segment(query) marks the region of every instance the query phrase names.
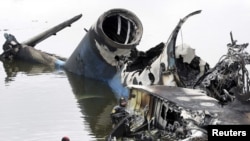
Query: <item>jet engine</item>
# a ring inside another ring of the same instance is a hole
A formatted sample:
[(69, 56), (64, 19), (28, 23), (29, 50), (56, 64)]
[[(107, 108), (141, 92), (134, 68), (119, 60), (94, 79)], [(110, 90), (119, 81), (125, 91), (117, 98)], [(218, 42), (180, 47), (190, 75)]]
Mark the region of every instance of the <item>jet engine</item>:
[(113, 78), (117, 71), (117, 67), (119, 66), (119, 60), (121, 56), (126, 56), (130, 54), (131, 50), (136, 47), (139, 43), (142, 37), (143, 29), (141, 22), (135, 14), (127, 10), (123, 9), (111, 9), (100, 16), (97, 21), (94, 25), (90, 27), (86, 34), (72, 54), (66, 62), (65, 69), (73, 73), (84, 76), (90, 78), (106, 81)]

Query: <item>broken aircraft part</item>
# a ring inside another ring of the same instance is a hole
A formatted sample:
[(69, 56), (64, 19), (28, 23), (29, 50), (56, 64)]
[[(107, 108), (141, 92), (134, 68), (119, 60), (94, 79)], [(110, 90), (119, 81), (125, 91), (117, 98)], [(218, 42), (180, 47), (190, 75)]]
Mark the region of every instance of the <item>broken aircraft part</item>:
[(193, 86), (194, 88), (199, 89), (197, 88), (202, 89), (206, 91), (207, 95), (214, 97), (223, 103), (232, 102), (235, 98), (241, 101), (248, 101), (250, 98), (250, 92), (249, 90), (250, 86), (250, 82), (248, 70), (247, 71), (246, 65), (249, 64), (249, 55), (245, 50), (248, 45), (247, 43), (245, 44), (241, 44), (239, 45), (233, 40), (232, 33), (230, 33), (232, 41), (232, 43), (227, 44), (228, 50), (227, 54), (222, 56), (216, 66), (208, 71), (202, 76), (199, 79)]
[[(128, 58), (125, 62), (121, 74), (121, 80), (124, 85), (157, 85), (176, 86), (181, 87), (202, 89), (205, 90), (208, 95), (216, 98), (222, 103), (226, 103), (232, 101), (235, 96), (238, 100), (245, 101), (249, 100), (250, 96), (249, 88), (250, 86), (250, 79), (245, 65), (249, 62), (249, 54), (245, 50), (248, 44), (237, 45), (235, 41), (228, 45), (228, 53), (217, 63), (215, 67), (211, 68), (208, 63), (202, 60), (199, 56), (195, 55), (195, 50), (185, 44), (176, 46), (176, 39), (179, 31), (182, 25), (188, 17), (199, 13), (202, 11), (195, 11), (180, 20), (176, 27), (173, 31), (167, 43), (162, 43), (144, 53), (136, 52), (137, 56)], [(232, 33), (230, 38), (233, 40)]]
[[(153, 85), (149, 86), (135, 85), (130, 85), (130, 94), (128, 104), (126, 111), (130, 114), (115, 126), (108, 137), (108, 140), (121, 139), (129, 139), (136, 140), (144, 138), (151, 139), (164, 139), (185, 140), (185, 141), (197, 139), (202, 140), (207, 140), (207, 125), (229, 125), (249, 124), (250, 120), (248, 117), (250, 112), (249, 103), (242, 103), (238, 101), (229, 104), (223, 107), (219, 104), (217, 99), (207, 96), (206, 92), (201, 90), (196, 89), (182, 88), (173, 86)], [(243, 107), (241, 109), (237, 106)]]
[(64, 61), (66, 60), (60, 60), (63, 58), (58, 57), (55, 55), (49, 54), (36, 49), (33, 47), (22, 44), (21, 44), (17, 41), (13, 35), (9, 34), (4, 34), (6, 39), (6, 41), (3, 46), (4, 52), (5, 53), (1, 54), (1, 60), (14, 60), (12, 59), (19, 60), (23, 60), (31, 63), (35, 63), (42, 64), (55, 67), (59, 69), (64, 65)]
[(101, 15), (97, 21), (88, 31), (78, 46), (66, 62), (65, 67), (66, 70), (83, 76), (100, 80), (105, 81), (113, 78), (117, 72), (117, 67), (120, 60), (122, 56), (127, 56), (130, 54), (130, 50), (134, 48), (138, 45), (142, 35), (143, 30), (142, 25), (139, 19), (131, 12), (124, 9), (113, 9), (108, 11)]
[[(162, 85), (175, 86), (185, 87), (189, 83), (191, 83), (187, 81), (192, 81), (191, 79), (197, 80), (199, 76), (204, 74), (207, 70), (208, 64), (204, 61), (195, 55), (194, 52), (191, 52), (188, 50), (193, 50), (188, 46), (183, 45), (179, 46), (176, 46), (176, 39), (179, 31), (184, 23), (188, 18), (201, 12), (200, 10), (193, 12), (188, 15), (179, 21), (179, 22), (173, 31), (166, 43), (162, 43), (155, 47), (150, 49), (146, 54), (140, 55), (140, 54), (133, 58), (128, 60), (129, 63), (125, 63), (125, 66), (122, 71), (121, 77), (123, 85), (153, 85), (158, 84)], [(192, 74), (193, 78), (183, 75), (187, 75), (184, 69), (179, 69), (180, 60), (180, 56), (187, 58), (189, 60), (181, 60), (183, 62), (181, 65), (185, 63), (188, 67), (193, 65), (193, 63), (198, 64), (199, 65), (195, 68), (197, 72)], [(133, 67), (141, 63), (141, 68)], [(184, 80), (183, 77), (188, 77), (186, 78), (190, 80)], [(190, 60), (196, 60), (196, 62), (190, 62)], [(190, 52), (185, 52), (183, 50), (186, 50)], [(146, 60), (149, 59), (151, 60)]]
[(80, 15), (77, 15), (72, 18), (70, 18), (70, 19), (63, 22), (45, 31), (37, 35), (26, 41), (22, 42), (22, 44), (23, 44), (34, 47), (37, 44), (44, 40), (53, 35), (54, 35), (58, 34), (56, 33), (67, 27), (70, 27), (72, 23), (76, 22), (78, 20), (82, 17), (82, 14), (78, 14)]
[(13, 35), (5, 33), (4, 36), (6, 40), (6, 41), (3, 46), (3, 48), (4, 52), (0, 55), (0, 60), (12, 59), (23, 60), (30, 62), (44, 64), (44, 65), (55, 66), (60, 69), (64, 64), (65, 58), (60, 57), (53, 54), (46, 53), (36, 49), (33, 47), (37, 44), (53, 35), (56, 35), (56, 33), (69, 26), (73, 23), (78, 20), (82, 17), (82, 14), (80, 14), (55, 26), (39, 34), (28, 40), (21, 43), (19, 43)]
[(120, 74), (120, 70), (123, 65), (122, 61), (124, 58), (129, 56), (132, 49), (134, 49), (139, 43), (142, 36), (143, 29), (140, 21), (136, 15), (129, 11), (124, 9), (111, 9), (99, 17), (97, 21), (88, 31), (77, 47), (72, 54), (67, 60), (64, 67), (68, 71), (86, 77), (95, 79), (100, 80), (106, 82), (110, 86), (118, 97), (123, 96), (128, 97), (128, 90), (121, 82)]

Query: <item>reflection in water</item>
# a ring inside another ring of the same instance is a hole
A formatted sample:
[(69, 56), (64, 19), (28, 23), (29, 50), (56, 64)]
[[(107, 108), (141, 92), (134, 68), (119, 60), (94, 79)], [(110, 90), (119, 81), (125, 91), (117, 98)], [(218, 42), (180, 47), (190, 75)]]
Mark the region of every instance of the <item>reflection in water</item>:
[(15, 60), (13, 61), (3, 61), (3, 65), (7, 76), (5, 79), (6, 84), (7, 83), (11, 81), (14, 81), (14, 78), (18, 73), (23, 72), (28, 75), (37, 75), (43, 73), (49, 73), (55, 71), (55, 69), (56, 68), (41, 64), (35, 64), (28, 62), (19, 60)]
[[(88, 126), (87, 129), (82, 129), (90, 135), (95, 137), (98, 139), (104, 139), (108, 135), (112, 128), (111, 124), (110, 113), (113, 107), (117, 104), (117, 100), (114, 94), (108, 85), (102, 82), (95, 80), (84, 78), (81, 76), (69, 73), (70, 72), (65, 72), (71, 89), (77, 101), (77, 105), (78, 105), (81, 111), (82, 115), (82, 120), (83, 124)], [(3, 63), (4, 69), (6, 74), (5, 83), (9, 83), (15, 80), (15, 76), (16, 77), (22, 73), (29, 76), (40, 75), (44, 80), (44, 75), (41, 74), (52, 73), (59, 70), (57, 70), (55, 68), (44, 65), (27, 63), (28, 62), (14, 60), (16, 61), (4, 61)], [(63, 80), (61, 79), (60, 81), (56, 80), (51, 80), (51, 83), (45, 87), (50, 94), (55, 92), (55, 89), (60, 88)], [(38, 105), (34, 105), (34, 108), (39, 108)], [(27, 89), (34, 87), (29, 85)], [(51, 106), (52, 110), (58, 110), (52, 108), (53, 104), (49, 106)], [(46, 117), (52, 120), (53, 120), (53, 117)], [(45, 94), (37, 95), (38, 96), (45, 96)], [(28, 79), (32, 81), (33, 76)], [(51, 99), (51, 97), (49, 96), (46, 98)], [(67, 87), (62, 89), (67, 90)], [(59, 85), (56, 88), (55, 85)], [(31, 90), (30, 93), (34, 93)], [(72, 111), (76, 111), (73, 108)], [(29, 100), (27, 98), (27, 103)], [(66, 120), (71, 120), (70, 118)], [(72, 120), (74, 120), (73, 116)], [(53, 103), (56, 104), (57, 102)]]
[(109, 87), (105, 84), (99, 81), (91, 79), (80, 77), (77, 75), (70, 73), (66, 73), (68, 77), (68, 79), (71, 85), (73, 93), (74, 93), (78, 101), (81, 111), (84, 116), (83, 118), (89, 123), (90, 129), (93, 134), (98, 138), (103, 138), (111, 131), (112, 125), (111, 127), (110, 113), (114, 105), (118, 104), (117, 103), (115, 96)]

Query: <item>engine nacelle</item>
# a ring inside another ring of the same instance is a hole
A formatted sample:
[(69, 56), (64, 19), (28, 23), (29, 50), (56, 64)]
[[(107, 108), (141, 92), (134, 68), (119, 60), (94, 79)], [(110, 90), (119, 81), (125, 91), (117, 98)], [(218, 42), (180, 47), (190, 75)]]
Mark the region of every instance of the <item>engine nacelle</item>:
[(129, 55), (131, 50), (136, 47), (139, 43), (141, 39), (143, 31), (142, 25), (140, 21), (136, 15), (129, 11), (124, 9), (111, 9), (100, 16), (96, 23), (90, 28), (75, 50), (67, 61), (66, 60), (65, 69), (71, 72), (87, 77), (105, 81), (113, 78), (117, 71), (117, 57), (122, 55), (123, 56)]

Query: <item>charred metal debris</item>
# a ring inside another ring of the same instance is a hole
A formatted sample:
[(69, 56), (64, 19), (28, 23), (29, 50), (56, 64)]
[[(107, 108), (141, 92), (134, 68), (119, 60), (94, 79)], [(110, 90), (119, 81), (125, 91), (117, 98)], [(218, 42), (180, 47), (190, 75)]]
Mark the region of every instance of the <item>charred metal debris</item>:
[(248, 65), (250, 60), (248, 52), (245, 51), (248, 45), (248, 43), (242, 44), (236, 44), (236, 40), (233, 40), (232, 32), (230, 33), (231, 37), (231, 41), (233, 41), (227, 45), (228, 49), (227, 55), (223, 55), (215, 67), (206, 72), (196, 83), (193, 87), (196, 88), (200, 88), (206, 90), (206, 91), (208, 95), (217, 99), (221, 102), (223, 103), (232, 102), (236, 98), (241, 101), (248, 101), (250, 97), (249, 87), (250, 83), (249, 75), (248, 70), (245, 65)]
[[(249, 43), (241, 44), (237, 44), (233, 37), (232, 33), (230, 33), (231, 41), (227, 46), (228, 52), (220, 58), (219, 62), (212, 68), (204, 61), (200, 57), (195, 55), (193, 49), (186, 45), (175, 46), (176, 37), (181, 26), (190, 15), (194, 15), (195, 11), (180, 21), (171, 35), (167, 43), (161, 43), (155, 47), (145, 52), (141, 52), (135, 49), (131, 51), (131, 56), (125, 59), (125, 66), (122, 71), (122, 80), (123, 84), (127, 85), (130, 90), (130, 95), (128, 99), (128, 107), (123, 119), (117, 124), (107, 138), (107, 140), (127, 139), (128, 140), (155, 140), (159, 139), (164, 140), (207, 140), (207, 126), (219, 124), (250, 124), (250, 120), (248, 116), (250, 109), (249, 100), (250, 96), (249, 87), (250, 83), (248, 71), (246, 65), (250, 63), (250, 58), (246, 49)], [(163, 58), (167, 60), (164, 61), (160, 60)], [(116, 115), (112, 115), (114, 119)]]
[(195, 54), (195, 50), (186, 44), (176, 45), (177, 36), (182, 26), (189, 17), (201, 13), (201, 10), (195, 11), (189, 14), (179, 21), (167, 41), (159, 44), (145, 52), (139, 51), (136, 47), (139, 43), (141, 39), (143, 30), (142, 25), (138, 17), (133, 13), (125, 9), (111, 9), (100, 16), (95, 24), (88, 29), (85, 29), (87, 33), (69, 58), (64, 58), (48, 53), (43, 52), (35, 49), (34, 46), (45, 39), (55, 34), (79, 19), (82, 15), (78, 15), (24, 42), (19, 43), (12, 34), (4, 34), (6, 41), (3, 47), (4, 52), (0, 56), (1, 61), (18, 59), (52, 66), (59, 66), (69, 72), (86, 77), (106, 82), (118, 97), (125, 94), (128, 98), (128, 106), (121, 112), (111, 114), (114, 122), (114, 128), (108, 136), (107, 140), (125, 139), (144, 140), (166, 139), (169, 140), (207, 140), (207, 126), (213, 124), (250, 124), (249, 113), (250, 113), (249, 102), (250, 95), (249, 88), (250, 82), (247, 66), (250, 62), (250, 58), (246, 49), (249, 43), (241, 44), (237, 44), (230, 32), (231, 42), (227, 45), (228, 51), (219, 61), (215, 66), (211, 68), (208, 63)]

